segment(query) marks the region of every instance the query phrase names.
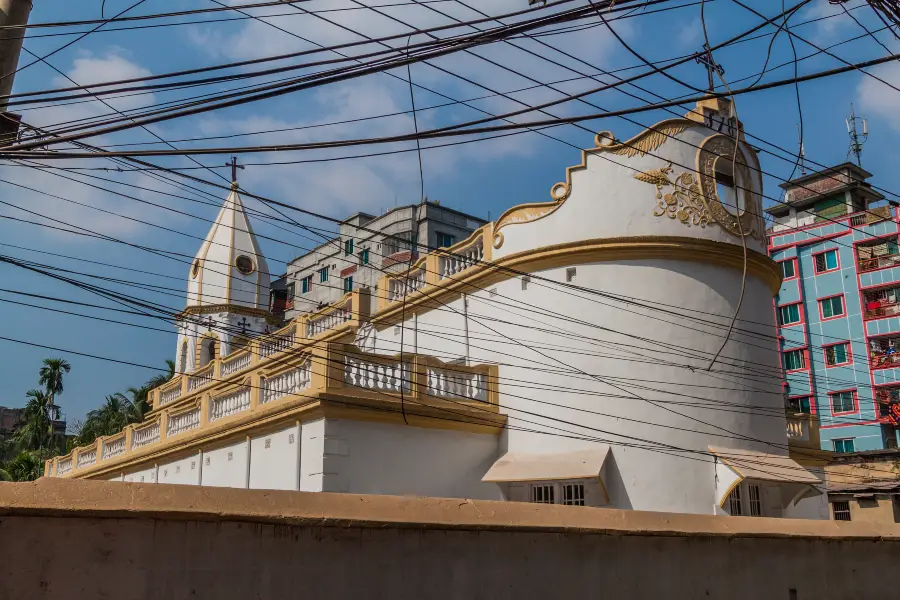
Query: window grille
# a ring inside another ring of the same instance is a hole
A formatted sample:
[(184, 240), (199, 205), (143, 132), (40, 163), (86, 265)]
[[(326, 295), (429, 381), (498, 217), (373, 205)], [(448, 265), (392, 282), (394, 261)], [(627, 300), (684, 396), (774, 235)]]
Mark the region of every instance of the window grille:
[(760, 487), (757, 485), (748, 485), (749, 506), (750, 516), (761, 516), (761, 502)]
[(732, 491), (729, 496), (729, 511), (732, 516), (740, 516), (742, 512), (741, 493), (740, 486), (736, 486)]
[(555, 503), (555, 489), (553, 485), (532, 485), (532, 503), (542, 503), (551, 504)]
[(583, 484), (564, 484), (562, 487), (562, 504), (576, 506), (585, 506), (585, 490)]
[(851, 521), (850, 506), (848, 501), (844, 501), (842, 502), (833, 502), (832, 505), (833, 510), (834, 520), (843, 521)]

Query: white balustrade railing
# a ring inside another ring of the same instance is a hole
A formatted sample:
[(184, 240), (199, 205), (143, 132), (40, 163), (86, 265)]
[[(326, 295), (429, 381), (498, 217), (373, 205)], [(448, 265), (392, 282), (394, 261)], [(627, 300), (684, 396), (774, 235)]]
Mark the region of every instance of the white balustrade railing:
[(786, 433), (789, 440), (802, 441), (809, 441), (809, 432), (808, 423), (805, 419), (801, 419), (788, 417), (786, 423)]
[(426, 272), (424, 267), (416, 270), (410, 273), (405, 277), (394, 278), (389, 280), (388, 301), (393, 302), (401, 299), (415, 291), (422, 289), (425, 285), (426, 281)]
[(239, 390), (210, 399), (210, 421), (217, 420), (243, 411), (249, 409), (251, 400), (251, 391), (249, 387), (245, 387)]
[(223, 361), (220, 368), (221, 376), (227, 376), (247, 368), (251, 365), (251, 355), (249, 351), (244, 350), (234, 356), (226, 357)]
[(171, 403), (181, 397), (182, 393), (182, 389), (181, 380), (177, 383), (179, 384), (167, 389), (162, 389), (159, 394), (160, 406), (163, 406)]
[(200, 406), (195, 409), (174, 415), (170, 415), (167, 421), (167, 426), (166, 433), (167, 437), (175, 436), (188, 431), (198, 428), (200, 425)]
[(406, 392), (410, 391), (410, 365), (406, 363), (402, 365), (398, 362), (394, 363), (385, 363), (347, 356), (344, 365), (344, 383), (360, 388), (388, 392), (400, 393), (401, 389)]
[(188, 383), (188, 391), (191, 392), (212, 382), (214, 377), (214, 364), (211, 363), (210, 365), (196, 372), (190, 376)]
[(103, 443), (102, 459), (105, 460), (123, 454), (125, 451), (125, 437), (123, 436), (112, 440), (105, 440)]
[(427, 395), (436, 397), (460, 400), (465, 399), (487, 402), (488, 397), (485, 375), (478, 373), (469, 373), (457, 371), (450, 369), (427, 368)]
[(311, 338), (317, 335), (336, 328), (346, 322), (351, 320), (352, 316), (352, 312), (349, 300), (346, 305), (335, 309), (323, 315), (308, 320), (306, 326), (306, 337)]
[(273, 377), (261, 380), (261, 403), (266, 403), (274, 401), (288, 395), (295, 394), (302, 390), (310, 387), (311, 383), (311, 363), (308, 359), (304, 364), (294, 369), (285, 372)]
[(150, 425), (139, 429), (135, 429), (132, 438), (132, 448), (138, 448), (160, 441), (160, 425), (158, 421)]
[(56, 476), (61, 476), (66, 474), (72, 471), (72, 467), (73, 463), (72, 460), (72, 456), (64, 459), (59, 459), (57, 466)]
[(482, 261), (484, 255), (483, 240), (480, 236), (473, 244), (458, 250), (453, 251), (451, 255), (442, 255), (439, 259), (439, 279), (443, 280), (456, 274)]
[(295, 330), (293, 326), (287, 331), (276, 333), (260, 342), (260, 348), (259, 353), (261, 357), (267, 357), (283, 351), (287, 350), (293, 346), (295, 339)]
[(89, 450), (84, 450), (79, 452), (77, 458), (77, 468), (83, 468), (90, 465), (95, 464), (97, 460), (97, 453), (96, 448), (93, 448)]

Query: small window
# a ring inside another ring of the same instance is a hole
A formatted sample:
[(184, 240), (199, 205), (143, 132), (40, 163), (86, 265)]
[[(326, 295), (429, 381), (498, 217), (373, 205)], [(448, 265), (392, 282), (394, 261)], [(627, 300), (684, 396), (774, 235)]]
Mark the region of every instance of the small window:
[(853, 437), (846, 439), (837, 439), (833, 440), (834, 451), (838, 453), (850, 453), (855, 451), (855, 446)]
[(573, 268), (567, 268), (566, 271), (566, 281), (572, 283), (570, 282), (575, 282), (577, 273), (576, 268), (572, 267)]
[(528, 286), (530, 282), (530, 277), (528, 276), (523, 276), (521, 279), (521, 287), (522, 291), (528, 290)]
[(369, 264), (369, 249), (363, 249), (359, 254), (360, 259), (360, 263), (361, 265), (365, 265)]
[(823, 319), (824, 318), (832, 318), (844, 315), (844, 307), (843, 296), (836, 296), (829, 298), (819, 300), (819, 304)]
[(795, 268), (794, 259), (788, 259), (780, 263), (784, 279), (788, 279), (794, 277), (796, 274)]
[(832, 366), (850, 363), (850, 347), (849, 343), (842, 343), (829, 346), (825, 348), (826, 365)]
[(835, 521), (851, 521), (850, 505), (848, 501), (843, 501), (839, 502), (837, 501), (832, 503), (832, 508)]
[(437, 232), (436, 234), (438, 247), (448, 247), (452, 246), (455, 242), (454, 237), (448, 234)]
[(239, 272), (245, 275), (251, 274), (254, 270), (254, 264), (251, 258), (245, 255), (242, 255), (237, 257), (235, 261), (235, 265)]
[(757, 485), (748, 485), (747, 487), (748, 491), (750, 516), (761, 516), (761, 498), (760, 487)]
[(351, 238), (344, 241), (344, 252), (345, 256), (353, 255), (354, 251), (354, 240)]
[(585, 493), (584, 484), (562, 484), (562, 504), (576, 506), (585, 506)]
[(353, 290), (353, 278), (354, 277), (350, 276), (343, 279), (343, 289), (345, 293), (352, 292)]
[(304, 277), (301, 281), (301, 293), (304, 294), (309, 293), (311, 289), (312, 279), (312, 275)]
[(803, 350), (795, 350), (791, 351), (785, 352), (783, 354), (784, 369), (787, 371), (801, 370), (806, 368), (805, 361), (805, 355)]
[(851, 391), (847, 391), (830, 394), (831, 397), (832, 409), (834, 413), (843, 413), (855, 411), (854, 393)]
[(779, 321), (781, 325), (789, 325), (799, 323), (801, 323), (799, 307), (799, 303), (785, 306), (782, 306), (778, 308)]
[(194, 261), (191, 272), (192, 278), (197, 278), (200, 272), (200, 260), (198, 259)]
[(328, 267), (324, 267), (324, 268), (319, 269), (318, 274), (319, 272), (319, 279), (320, 283), (323, 283), (328, 281)]
[(811, 397), (803, 397), (801, 398), (792, 398), (788, 399), (788, 406), (792, 411), (800, 413), (811, 414), (810, 404), (811, 405)]
[(816, 273), (820, 273), (837, 269), (838, 263), (837, 250), (831, 250), (815, 255), (815, 269)]
[(740, 484), (733, 489), (728, 498), (730, 516), (740, 516), (742, 513), (741, 493)]
[(286, 292), (287, 300), (293, 300), (295, 296), (295, 283), (292, 282), (286, 285)]
[(532, 485), (532, 492), (531, 501), (534, 503), (540, 503), (555, 504), (555, 489), (553, 485)]

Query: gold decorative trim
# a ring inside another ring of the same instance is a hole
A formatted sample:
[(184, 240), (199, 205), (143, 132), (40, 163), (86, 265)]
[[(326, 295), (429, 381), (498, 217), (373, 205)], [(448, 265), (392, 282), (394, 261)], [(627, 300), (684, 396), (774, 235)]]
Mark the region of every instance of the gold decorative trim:
[[(633, 177), (638, 180), (655, 186), (657, 190), (656, 196), (658, 203), (652, 214), (658, 217), (667, 216), (671, 219), (677, 219), (689, 227), (692, 225), (704, 228), (709, 224), (712, 218), (700, 192), (696, 175), (688, 172), (682, 173), (673, 182), (669, 177), (673, 170), (671, 161), (666, 167), (636, 173)], [(673, 192), (662, 194), (665, 187), (674, 187)]]
[(595, 137), (595, 146), (599, 149), (627, 157), (642, 156), (654, 151), (660, 147), (671, 137), (681, 133), (694, 123), (690, 120), (680, 118), (662, 121), (624, 142), (616, 142), (612, 133), (608, 131), (599, 132)]
[(565, 181), (557, 183), (550, 188), (551, 202), (531, 203), (513, 207), (501, 214), (494, 227), (493, 248), (500, 248), (505, 240), (500, 230), (509, 225), (536, 221), (553, 213), (564, 203), (571, 193), (571, 176), (574, 171), (586, 169), (588, 155), (603, 152), (608, 152), (629, 157), (642, 156), (657, 149), (671, 137), (684, 131), (694, 123), (690, 119), (677, 118), (663, 121), (644, 131), (625, 142), (616, 143), (613, 134), (607, 131), (598, 133), (594, 138), (595, 148), (581, 150), (581, 164), (566, 167)]
[(176, 319), (182, 319), (187, 315), (199, 315), (228, 312), (234, 314), (240, 314), (265, 318), (268, 323), (273, 324), (281, 323), (269, 311), (261, 309), (253, 308), (230, 304), (217, 304), (215, 305), (189, 306), (182, 310), (176, 317)]
[[(760, 195), (756, 189), (748, 167), (747, 157), (740, 145), (735, 152), (735, 141), (731, 136), (716, 134), (707, 138), (701, 143), (697, 156), (697, 168), (700, 191), (711, 216), (725, 230), (738, 237), (751, 237), (761, 241), (765, 241), (765, 224), (762, 218), (762, 204)], [(730, 161), (736, 156), (735, 193), (744, 195), (744, 208), (736, 215), (725, 207), (718, 196), (715, 173), (717, 162), (722, 159)], [(743, 187), (748, 189), (738, 189), (737, 185), (738, 181), (743, 181)]]

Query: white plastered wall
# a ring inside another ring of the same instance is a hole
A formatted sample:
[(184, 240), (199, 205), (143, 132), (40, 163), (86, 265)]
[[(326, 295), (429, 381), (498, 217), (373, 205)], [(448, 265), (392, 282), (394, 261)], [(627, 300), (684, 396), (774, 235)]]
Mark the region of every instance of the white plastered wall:
[(247, 488), (248, 462), (248, 440), (243, 440), (230, 445), (203, 452), (202, 486), (242, 488)]
[(254, 489), (271, 489), (294, 490), (299, 489), (298, 481), (299, 473), (298, 461), (301, 450), (301, 430), (306, 428), (297, 423), (293, 423), (277, 430), (252, 437), (250, 441), (250, 487)]
[(158, 469), (157, 483), (168, 484), (191, 485), (200, 485), (201, 459), (201, 455), (197, 453), (178, 460), (160, 463)]
[(500, 500), (504, 497), (498, 484), (482, 483), (481, 479), (496, 459), (498, 450), (498, 436), (457, 431), (361, 421), (326, 419), (321, 444), (323, 451), (323, 491), (371, 494), (412, 495)]

